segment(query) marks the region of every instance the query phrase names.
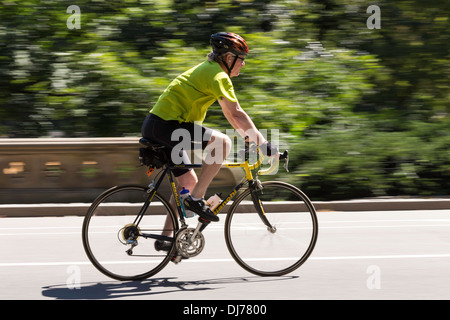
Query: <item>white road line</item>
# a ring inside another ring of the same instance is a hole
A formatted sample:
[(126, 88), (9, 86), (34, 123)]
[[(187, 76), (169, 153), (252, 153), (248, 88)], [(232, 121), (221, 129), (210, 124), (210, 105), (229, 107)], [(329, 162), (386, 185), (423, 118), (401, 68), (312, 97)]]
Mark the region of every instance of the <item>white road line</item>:
[(325, 257), (311, 257), (307, 260), (355, 260), (362, 259), (360, 260), (369, 259), (413, 259), (436, 258), (450, 258), (450, 254), (417, 254), (415, 255), (386, 255), (364, 256), (347, 256)]
[[(450, 219), (391, 219), (357, 220), (323, 220), (319, 219), (319, 224), (332, 224), (336, 223), (340, 224), (345, 223), (367, 223), (390, 222), (446, 222), (450, 222)], [(77, 229), (81, 230), (82, 227), (81, 224), (78, 226), (49, 226), (27, 227), (0, 227), (0, 231), (15, 230), (36, 230), (69, 229)], [(95, 226), (95, 228), (114, 228), (121, 227), (118, 225), (106, 225), (102, 226)], [(223, 224), (208, 225), (208, 229), (223, 228)], [(291, 222), (287, 221), (283, 221), (283, 223), (294, 223), (298, 224), (305, 223), (310, 223), (309, 221), (305, 222), (299, 221), (293, 221)], [(244, 222), (241, 222), (242, 225), (248, 225)], [(257, 223), (250, 222), (247, 224), (255, 224)]]
[(423, 224), (419, 225), (415, 224), (409, 225), (371, 225), (351, 226), (321, 226), (319, 223), (319, 230), (322, 229), (348, 229), (369, 228), (399, 228), (420, 227), (450, 227), (450, 225), (448, 224), (436, 224), (438, 225), (430, 224)]
[(33, 232), (29, 233), (0, 233), (0, 236), (26, 236), (45, 235), (77, 235), (81, 236), (81, 232), (54, 232), (38, 233)]
[[(366, 225), (344, 226), (326, 226), (319, 224), (319, 231), (325, 229), (353, 229), (376, 228), (414, 228), (421, 227), (419, 228), (428, 227), (450, 227), (450, 224), (431, 224), (391, 225)], [(81, 235), (81, 231), (77, 232), (69, 231), (71, 232), (22, 232), (0, 233), (0, 236), (25, 236), (48, 235)], [(233, 228), (233, 230), (259, 230), (257, 229), (265, 230), (265, 228), (260, 228), (249, 226), (243, 226), (245, 225)], [(290, 227), (286, 228), (283, 228), (283, 230), (296, 230), (311, 229), (308, 227)], [(208, 228), (207, 230), (212, 231), (218, 231), (223, 232), (224, 228)], [(105, 233), (111, 233), (106, 231), (97, 231), (92, 233), (98, 234)]]
[[(379, 259), (416, 259), (439, 258), (450, 258), (450, 254), (413, 254), (411, 255), (390, 255), (358, 256), (346, 256), (324, 257), (311, 257), (307, 260), (356, 260)], [(25, 267), (48, 266), (85, 265), (90, 265), (90, 261), (72, 261), (70, 262), (34, 262), (0, 263), (0, 267)], [(235, 261), (231, 258), (225, 258), (221, 259), (201, 259), (183, 260), (182, 263), (210, 263), (231, 262)], [(296, 260), (299, 258), (289, 257), (284, 258), (255, 258), (247, 259), (247, 261), (277, 261)], [(133, 264), (154, 263), (153, 261), (145, 260), (139, 261), (110, 261), (104, 263), (106, 264)]]

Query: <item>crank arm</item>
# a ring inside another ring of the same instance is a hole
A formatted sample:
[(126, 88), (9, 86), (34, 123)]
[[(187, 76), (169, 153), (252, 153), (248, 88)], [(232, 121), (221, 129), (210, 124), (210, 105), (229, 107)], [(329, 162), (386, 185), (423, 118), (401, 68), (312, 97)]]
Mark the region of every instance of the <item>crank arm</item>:
[(153, 239), (157, 240), (173, 242), (175, 238), (166, 236), (153, 234), (142, 233), (139, 235), (147, 239)]

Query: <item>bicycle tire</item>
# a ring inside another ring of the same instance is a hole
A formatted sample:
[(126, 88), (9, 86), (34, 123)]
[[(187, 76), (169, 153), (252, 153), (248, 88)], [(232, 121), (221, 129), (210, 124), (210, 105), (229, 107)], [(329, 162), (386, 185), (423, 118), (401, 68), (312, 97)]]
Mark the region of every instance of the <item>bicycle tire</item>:
[[(307, 196), (300, 190), (294, 186), (287, 183), (275, 181), (261, 182), (262, 189), (252, 195), (252, 189), (248, 188), (239, 195), (229, 209), (225, 223), (225, 238), (228, 250), (235, 261), (243, 268), (251, 273), (261, 276), (281, 276), (289, 273), (300, 267), (312, 253), (318, 238), (318, 220), (314, 206)], [(263, 218), (268, 220), (272, 225), (272, 229), (264, 225)], [(259, 204), (261, 203), (265, 215), (261, 219)], [(281, 210), (290, 210), (287, 214)]]
[[(142, 234), (150, 230), (154, 236), (160, 235), (164, 228), (165, 215), (171, 217), (174, 235), (178, 231), (178, 225), (177, 216), (168, 202), (156, 192), (138, 226), (134, 229), (133, 222), (148, 197), (149, 188), (136, 185), (124, 185), (110, 188), (97, 197), (88, 210), (83, 222), (82, 233), (83, 247), (91, 263), (103, 274), (114, 279), (124, 281), (142, 280), (154, 275), (163, 269), (170, 261), (175, 251), (174, 243), (168, 252), (157, 252), (154, 245), (155, 239), (143, 237)], [(140, 237), (136, 238), (138, 245), (132, 249), (137, 252), (129, 255), (125, 249), (130, 247), (125, 237), (128, 237), (129, 230), (139, 230)]]

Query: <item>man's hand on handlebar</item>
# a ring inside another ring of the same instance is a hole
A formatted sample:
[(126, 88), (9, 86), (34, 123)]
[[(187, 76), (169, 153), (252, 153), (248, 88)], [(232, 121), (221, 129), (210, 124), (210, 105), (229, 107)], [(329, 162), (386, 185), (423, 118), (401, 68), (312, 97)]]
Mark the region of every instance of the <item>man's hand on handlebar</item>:
[(259, 146), (259, 147), (264, 156), (273, 157), (280, 157), (280, 154), (277, 147), (272, 145), (269, 141), (266, 141)]
[(283, 154), (279, 153), (278, 148), (272, 145), (270, 142), (266, 141), (259, 147), (264, 156), (268, 156), (268, 157), (277, 159), (281, 160), (285, 160), (284, 168), (288, 171), (288, 150), (285, 150)]

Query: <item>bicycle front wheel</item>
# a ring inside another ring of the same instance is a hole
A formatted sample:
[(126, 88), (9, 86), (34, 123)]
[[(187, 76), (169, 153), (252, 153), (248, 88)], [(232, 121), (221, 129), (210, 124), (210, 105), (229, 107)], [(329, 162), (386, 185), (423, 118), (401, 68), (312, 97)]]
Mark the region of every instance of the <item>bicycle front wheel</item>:
[[(82, 232), (83, 243), (86, 254), (94, 266), (105, 275), (114, 279), (126, 281), (131, 280), (141, 280), (149, 277), (160, 271), (170, 260), (174, 251), (173, 238), (171, 234), (175, 234), (178, 229), (177, 218), (168, 202), (157, 193), (150, 200), (147, 187), (131, 185), (112, 187), (99, 196), (93, 203), (85, 216)], [(168, 251), (158, 251), (154, 241), (161, 240), (172, 240), (172, 244)], [(166, 225), (166, 217), (171, 221), (171, 225)], [(136, 219), (142, 212), (142, 219)]]
[(274, 182), (262, 182), (262, 188), (258, 190), (247, 189), (235, 200), (229, 210), (225, 224), (225, 237), (229, 252), (239, 265), (251, 273), (262, 276), (280, 276), (294, 271), (306, 261), (313, 251), (318, 235), (318, 223), (315, 208), (306, 195), (296, 187), (286, 183), (274, 181)]

